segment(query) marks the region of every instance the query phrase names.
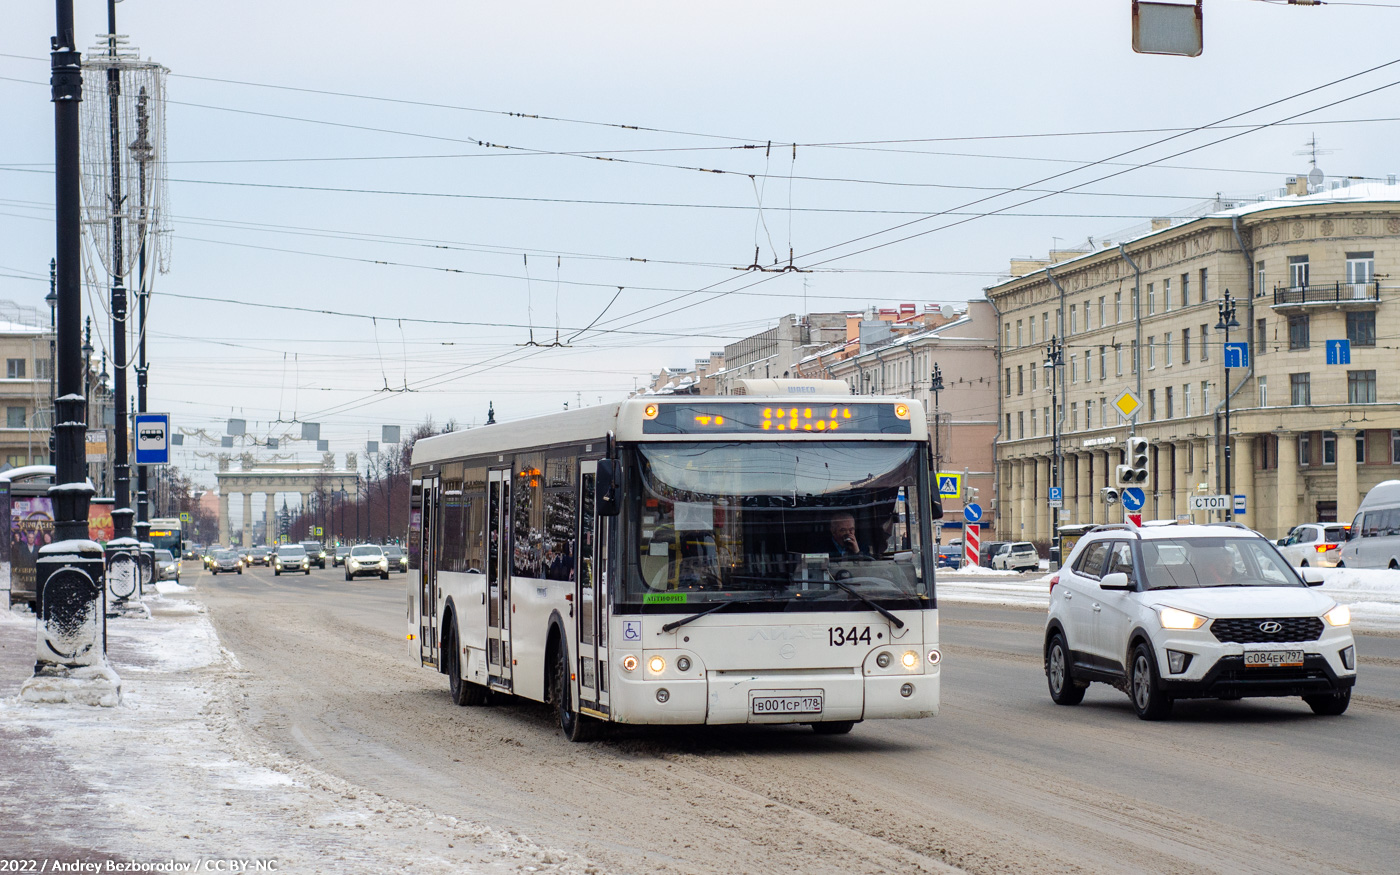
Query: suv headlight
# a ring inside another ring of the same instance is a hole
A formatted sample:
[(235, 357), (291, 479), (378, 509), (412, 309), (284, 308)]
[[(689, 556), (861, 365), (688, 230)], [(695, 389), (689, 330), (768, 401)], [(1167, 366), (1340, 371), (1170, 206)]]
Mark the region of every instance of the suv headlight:
[(1199, 628), (1207, 622), (1206, 618), (1200, 616), (1193, 613), (1170, 607), (1158, 607), (1159, 621), (1164, 629), (1183, 630), (1193, 630)]
[(1323, 619), (1331, 626), (1337, 627), (1350, 625), (1350, 611), (1348, 606), (1339, 604), (1323, 615)]

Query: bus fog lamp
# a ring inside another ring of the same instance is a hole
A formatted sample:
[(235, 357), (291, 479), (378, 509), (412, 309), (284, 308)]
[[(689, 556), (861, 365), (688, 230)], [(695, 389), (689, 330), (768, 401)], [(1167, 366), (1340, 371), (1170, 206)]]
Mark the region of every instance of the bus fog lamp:
[(659, 674), (664, 671), (666, 664), (664, 658), (660, 656), (653, 656), (648, 661), (648, 667), (651, 672)]
[(678, 658), (676, 665), (677, 669), (682, 672), (688, 672), (690, 669), (692, 664), (690, 659), (684, 655)]
[(665, 688), (659, 688), (656, 693), (656, 698), (659, 703), (666, 703), (670, 697), (669, 691)]
[(636, 656), (630, 654), (622, 658), (621, 665), (625, 670), (630, 672), (635, 670), (638, 665), (638, 660)]
[(888, 651), (877, 654), (876, 661), (877, 666), (883, 669), (889, 667), (892, 661), (892, 656)]
[(901, 658), (902, 663), (905, 668), (910, 669), (915, 668), (918, 664), (918, 654), (914, 651), (906, 651)]
[(914, 685), (911, 683), (906, 683), (901, 686), (900, 691), (901, 696), (907, 698), (913, 695), (914, 689)]

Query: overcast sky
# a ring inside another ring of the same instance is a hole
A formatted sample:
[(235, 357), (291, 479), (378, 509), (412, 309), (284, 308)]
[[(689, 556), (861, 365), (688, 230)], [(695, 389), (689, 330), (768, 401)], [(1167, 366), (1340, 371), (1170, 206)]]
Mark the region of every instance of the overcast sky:
[[(1248, 0), (1209, 0), (1205, 6), (1205, 54), (1190, 60), (1132, 53), (1129, 0), (836, 3), (290, 2), (204, 3), (128, 0), (117, 5), (118, 29), (142, 55), (169, 67), (167, 155), (174, 261), (156, 281), (150, 329), (151, 409), (171, 411), (177, 426), (219, 435), (232, 415), (262, 437), (300, 431), (293, 420), (318, 422), (336, 454), (362, 449), (383, 424), (482, 422), (489, 401), (503, 420), (620, 398), (660, 366), (682, 366), (791, 312), (970, 300), (1005, 273), (1008, 260), (1107, 236), (1215, 196), (1256, 197), (1310, 166), (1297, 152), (1316, 134), (1326, 174), (1378, 178), (1398, 171), (1399, 63), (1301, 94), (1399, 58), (1400, 8), (1331, 5), (1309, 9)], [(53, 4), (25, 1), (0, 10), (0, 296), (42, 310), (53, 246), (52, 111), (47, 83)], [(75, 2), (85, 54), (106, 27), (105, 2)], [(216, 465), (194, 438), (176, 461), (193, 472)], [(812, 272), (745, 273), (757, 246), (762, 266), (788, 262)], [(296, 306), (348, 315), (299, 313), (246, 304)], [(1193, 129), (1239, 115), (1228, 123), (1271, 127)]]

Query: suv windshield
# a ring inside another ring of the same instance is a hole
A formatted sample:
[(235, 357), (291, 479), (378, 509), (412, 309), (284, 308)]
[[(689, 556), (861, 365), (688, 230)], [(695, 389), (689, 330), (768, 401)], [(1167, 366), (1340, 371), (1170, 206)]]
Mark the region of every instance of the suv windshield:
[(624, 599), (634, 603), (703, 603), (764, 594), (780, 600), (857, 600), (857, 595), (879, 599), (927, 598), (921, 549), (918, 455), (915, 444), (886, 442), (713, 442), (640, 445), (637, 507)]
[(1302, 582), (1268, 542), (1261, 538), (1201, 538), (1144, 539), (1141, 543), (1141, 553), (1147, 589), (1211, 587), (1222, 586), (1304, 586)]
[(284, 545), (279, 547), (277, 553), (280, 558), (300, 558), (304, 556), (305, 552), (304, 548), (299, 545)]
[(357, 557), (366, 557), (364, 556), (378, 557), (383, 555), (383, 551), (378, 546), (368, 545), (359, 545), (350, 550), (350, 555)]

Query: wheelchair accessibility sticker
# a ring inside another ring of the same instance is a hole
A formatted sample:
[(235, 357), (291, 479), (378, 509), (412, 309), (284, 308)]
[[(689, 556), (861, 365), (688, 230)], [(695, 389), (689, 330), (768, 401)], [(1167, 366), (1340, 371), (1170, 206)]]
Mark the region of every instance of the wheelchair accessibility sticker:
[(642, 637), (642, 624), (640, 620), (626, 620), (623, 625), (623, 640), (630, 642), (640, 642)]

